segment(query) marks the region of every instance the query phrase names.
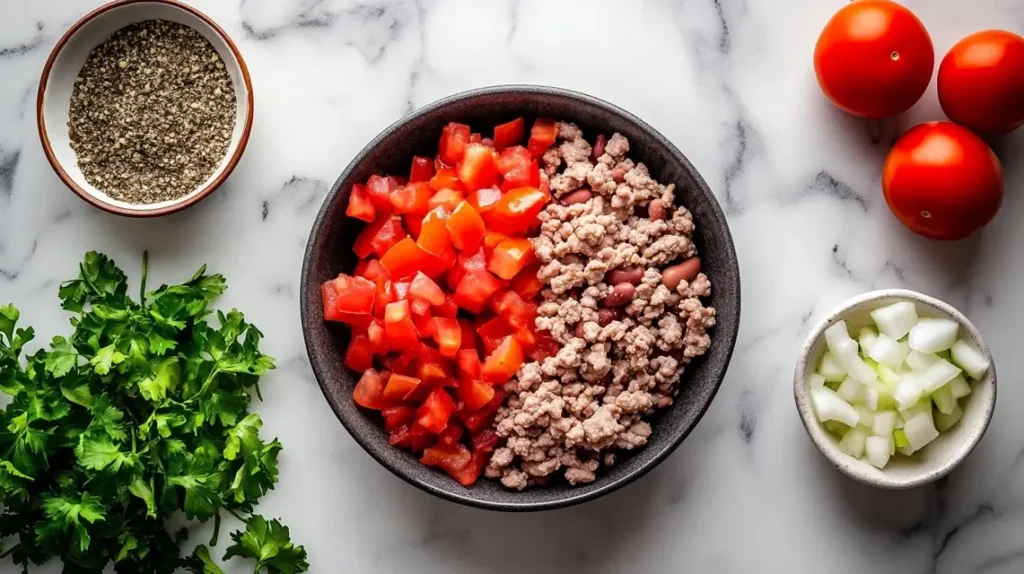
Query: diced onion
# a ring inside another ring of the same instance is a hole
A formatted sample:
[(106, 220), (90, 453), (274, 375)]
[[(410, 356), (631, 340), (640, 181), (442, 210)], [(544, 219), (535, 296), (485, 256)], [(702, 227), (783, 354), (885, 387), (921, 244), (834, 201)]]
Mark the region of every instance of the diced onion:
[(910, 445), (915, 451), (919, 450), (931, 442), (939, 436), (939, 432), (935, 427), (931, 417), (927, 414), (921, 413), (906, 421), (903, 431)]
[(819, 366), (819, 374), (823, 376), (826, 382), (840, 382), (845, 379), (847, 374), (845, 370), (830, 352), (826, 352), (823, 356)]
[(893, 395), (900, 409), (903, 410), (917, 403), (923, 395), (924, 391), (917, 376), (905, 376), (897, 385), (894, 391)]
[(872, 465), (880, 469), (884, 468), (887, 464), (890, 458), (892, 450), (892, 437), (888, 436), (870, 436), (865, 439), (865, 452), (867, 461)]
[(899, 410), (900, 417), (905, 421), (908, 421), (912, 418), (920, 414), (927, 414), (930, 418), (932, 415), (932, 401), (928, 398), (924, 398), (913, 405), (906, 409)]
[(880, 334), (877, 338), (869, 353), (869, 357), (881, 365), (894, 369), (898, 368), (902, 365), (910, 350), (909, 346), (894, 339), (884, 334)]
[(872, 434), (878, 436), (884, 436), (889, 437), (895, 429), (895, 424), (898, 414), (894, 411), (886, 410), (874, 413), (872, 425)]
[(935, 425), (937, 430), (941, 432), (946, 432), (958, 423), (961, 419), (963, 415), (963, 410), (958, 404), (951, 413), (947, 414), (939, 412), (935, 417)]
[(905, 360), (906, 364), (912, 371), (919, 372), (923, 372), (930, 366), (940, 358), (933, 354), (926, 354), (912, 349)]
[(865, 386), (861, 394), (861, 403), (868, 409), (873, 411), (878, 410), (879, 392), (874, 386)]
[(808, 375), (807, 382), (809, 388), (812, 388), (824, 386), (826, 381), (825, 377), (817, 373), (813, 373)]
[(859, 415), (852, 405), (841, 399), (837, 394), (826, 387), (818, 387), (810, 390), (810, 394), (816, 414), (821, 422), (832, 421), (840, 422), (850, 427), (858, 426)]
[(957, 400), (953, 395), (951, 388), (951, 383), (947, 383), (932, 393), (932, 399), (936, 408), (940, 413), (947, 414), (951, 414), (958, 405)]
[(959, 325), (955, 321), (939, 318), (923, 318), (909, 331), (908, 344), (913, 349), (925, 353), (936, 353), (951, 349), (957, 340)]
[(986, 373), (990, 365), (989, 360), (977, 349), (962, 339), (958, 339), (951, 348), (951, 357), (953, 362), (967, 373), (973, 379), (980, 380)]
[(859, 355), (857, 343), (849, 336), (845, 321), (840, 321), (825, 330), (826, 343), (830, 352), (832, 353), (849, 375), (861, 382), (869, 383), (877, 380), (877, 373), (867, 365)]
[(971, 394), (971, 387), (963, 376), (960, 375), (956, 377), (949, 383), (954, 399), (958, 400)]
[(855, 408), (859, 416), (858, 425), (862, 427), (871, 428), (872, 426), (875, 413), (862, 405), (856, 405)]
[(858, 342), (862, 355), (869, 356), (872, 347), (877, 340), (878, 336), (878, 332), (874, 329), (868, 326), (864, 326), (861, 330), (858, 337)]
[(949, 362), (943, 359), (940, 359), (935, 362), (923, 373), (919, 377), (919, 381), (925, 393), (929, 394), (951, 381), (957, 376), (961, 374), (961, 370)]
[(901, 377), (896, 371), (883, 364), (880, 364), (878, 370), (879, 380), (887, 385), (895, 385), (900, 381)]
[(838, 396), (848, 403), (853, 403), (858, 401), (862, 393), (862, 389), (863, 385), (851, 377), (847, 377), (840, 385), (836, 392)]
[(896, 340), (901, 339), (906, 336), (918, 321), (918, 315), (914, 303), (905, 301), (895, 303), (873, 310), (870, 314), (880, 332)]
[(868, 437), (867, 431), (861, 427), (857, 427), (848, 432), (839, 443), (839, 448), (845, 453), (856, 458), (860, 458), (864, 456), (866, 440)]

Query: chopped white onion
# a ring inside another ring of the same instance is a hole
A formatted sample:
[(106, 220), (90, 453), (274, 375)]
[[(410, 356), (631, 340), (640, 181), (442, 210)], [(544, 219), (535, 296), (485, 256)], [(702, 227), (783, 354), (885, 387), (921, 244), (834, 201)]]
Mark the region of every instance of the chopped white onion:
[(939, 436), (939, 432), (935, 427), (931, 417), (927, 414), (921, 413), (907, 420), (903, 430), (911, 447), (915, 450), (919, 450), (931, 442)]
[(922, 318), (909, 332), (908, 345), (913, 349), (925, 353), (936, 353), (951, 349), (957, 340), (959, 326), (957, 322), (948, 319), (936, 318)]
[(896, 411), (886, 410), (874, 413), (872, 425), (872, 435), (889, 437), (895, 429), (895, 425), (897, 417)]
[(874, 412), (861, 405), (856, 405), (855, 408), (859, 416), (858, 425), (862, 427), (871, 428), (873, 424)]
[(949, 362), (943, 359), (940, 359), (935, 362), (923, 373), (919, 376), (919, 381), (925, 393), (931, 393), (952, 380), (957, 376), (961, 374), (961, 370)]
[(962, 375), (959, 375), (949, 382), (954, 399), (958, 400), (971, 394), (971, 388), (969, 384)]
[(957, 400), (953, 395), (951, 388), (951, 383), (948, 383), (933, 392), (931, 396), (936, 408), (940, 413), (947, 414), (951, 414), (958, 405)]
[(824, 386), (826, 382), (825, 377), (817, 373), (813, 373), (807, 376), (807, 381), (808, 387), (812, 388)]
[(879, 364), (878, 371), (879, 380), (887, 385), (891, 386), (897, 384), (902, 376), (892, 369), (883, 364)]
[(884, 468), (887, 464), (890, 458), (893, 449), (892, 438), (889, 436), (870, 436), (865, 439), (865, 452), (867, 460), (870, 464), (880, 469)]
[(869, 353), (869, 357), (881, 365), (894, 369), (898, 368), (902, 365), (910, 350), (909, 346), (894, 339), (884, 334), (880, 334), (877, 338)]
[(826, 382), (840, 382), (845, 379), (847, 374), (845, 370), (842, 366), (830, 352), (826, 352), (823, 356), (818, 369), (819, 374), (823, 376)]
[(986, 373), (990, 365), (990, 361), (977, 349), (962, 339), (958, 339), (951, 348), (951, 357), (953, 362), (967, 373), (973, 379), (980, 380)]
[(836, 391), (836, 392), (840, 398), (849, 403), (853, 403), (858, 401), (862, 393), (862, 389), (863, 385), (851, 377), (847, 377), (840, 385)]
[(861, 382), (869, 383), (877, 380), (877, 373), (865, 363), (858, 353), (858, 345), (848, 334), (845, 321), (840, 321), (825, 330), (826, 343), (830, 352), (832, 353), (849, 375)]
[(866, 440), (868, 437), (867, 431), (861, 427), (857, 427), (848, 432), (839, 443), (840, 450), (847, 454), (856, 458), (861, 458), (864, 454)]
[(905, 421), (907, 421), (920, 414), (927, 414), (930, 418), (932, 415), (932, 403), (929, 397), (925, 397), (913, 405), (906, 409), (901, 409), (899, 412), (901, 418)]
[(907, 365), (912, 371), (919, 372), (923, 372), (924, 371), (935, 362), (939, 360), (939, 357), (933, 354), (926, 354), (912, 349), (907, 356), (905, 361)]
[(941, 432), (946, 432), (960, 421), (963, 415), (963, 410), (958, 404), (951, 413), (947, 414), (939, 412), (935, 417), (935, 425), (937, 430)]
[(865, 386), (860, 397), (860, 402), (868, 409), (872, 411), (878, 410), (879, 392), (874, 386)]
[(867, 356), (869, 355), (872, 347), (877, 340), (878, 336), (878, 332), (873, 328), (869, 326), (865, 326), (860, 331), (858, 338), (858, 342), (862, 355)]
[(880, 332), (885, 334), (894, 339), (898, 340), (906, 336), (918, 321), (918, 315), (914, 303), (905, 301), (895, 303), (873, 310), (870, 314)]
[(896, 447), (896, 451), (904, 456), (909, 457), (913, 455), (917, 451), (908, 445), (904, 447)]
[(895, 388), (893, 396), (901, 410), (907, 409), (918, 402), (924, 394), (924, 390), (921, 385), (917, 376), (904, 376)]
[(834, 392), (826, 387), (818, 387), (810, 390), (810, 394), (816, 414), (821, 422), (832, 421), (840, 422), (850, 427), (858, 426), (859, 415), (852, 405), (843, 400)]

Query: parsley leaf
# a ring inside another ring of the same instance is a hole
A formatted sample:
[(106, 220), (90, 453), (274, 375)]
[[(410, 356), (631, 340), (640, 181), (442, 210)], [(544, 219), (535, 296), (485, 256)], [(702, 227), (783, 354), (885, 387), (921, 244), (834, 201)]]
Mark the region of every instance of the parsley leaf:
[(210, 557), (208, 548), (204, 545), (198, 545), (195, 549), (192, 555), (183, 562), (182, 566), (195, 574), (224, 574), (224, 572)]
[(43, 544), (59, 544), (64, 535), (70, 534), (71, 543), (77, 543), (78, 549), (82, 552), (88, 551), (91, 541), (91, 537), (84, 523), (89, 524), (104, 520), (105, 513), (100, 498), (84, 492), (78, 499), (68, 496), (43, 496), (42, 507), (47, 519), (36, 526), (36, 532)]
[(276, 520), (267, 521), (263, 516), (253, 514), (247, 522), (245, 531), (232, 533), (231, 537), (236, 543), (228, 547), (224, 559), (236, 556), (254, 559), (257, 563), (254, 572), (258, 572), (265, 567), (270, 574), (295, 574), (307, 571), (306, 553), (303, 547), (293, 545), (290, 539), (289, 529)]

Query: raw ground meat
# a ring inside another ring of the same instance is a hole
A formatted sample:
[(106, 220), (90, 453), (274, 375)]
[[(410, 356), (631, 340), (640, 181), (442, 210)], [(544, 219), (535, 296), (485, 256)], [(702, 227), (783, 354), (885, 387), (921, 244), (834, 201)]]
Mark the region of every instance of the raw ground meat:
[[(576, 125), (559, 122), (557, 143), (542, 156), (542, 167), (556, 199), (540, 215), (540, 235), (532, 240), (541, 266), (538, 276), (545, 284), (535, 326), (550, 333), (563, 347), (555, 356), (524, 364), (515, 378), (505, 385), (509, 398), (495, 420), (495, 430), (503, 440), (485, 472), (513, 490), (546, 483), (561, 473), (570, 484), (591, 483), (600, 467), (615, 464), (614, 449), (630, 450), (645, 445), (652, 429), (642, 418), (671, 404), (685, 366), (708, 349), (716, 312), (698, 299), (710, 295), (711, 285), (705, 274), (698, 274), (670, 289), (663, 280), (663, 272), (698, 255), (690, 238), (695, 228), (689, 211), (674, 204), (674, 185), (655, 182), (644, 165), (628, 160), (629, 140), (617, 133), (607, 140), (602, 156), (592, 159), (593, 148)], [(631, 270), (629, 285), (614, 286), (606, 282), (613, 270)], [(563, 203), (570, 193), (579, 201), (581, 188), (592, 193), (586, 201)]]

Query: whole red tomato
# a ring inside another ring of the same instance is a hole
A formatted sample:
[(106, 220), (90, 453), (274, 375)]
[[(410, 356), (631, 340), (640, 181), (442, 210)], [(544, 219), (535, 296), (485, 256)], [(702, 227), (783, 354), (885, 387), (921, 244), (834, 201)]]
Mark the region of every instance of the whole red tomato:
[(883, 189), (886, 200), (894, 215), (906, 226), (918, 234), (932, 239), (953, 240), (965, 238), (990, 222), (1000, 207), (1003, 195), (1003, 172), (1000, 162), (986, 143), (968, 129), (950, 122), (931, 122), (914, 127), (903, 135), (892, 148), (883, 168)]
[(954, 121), (982, 133), (999, 134), (1006, 133), (1024, 125), (1024, 37), (1002, 30), (986, 30), (967, 36), (951, 48), (942, 61), (938, 75), (938, 92), (941, 105), (948, 117)]
[(921, 21), (906, 7), (888, 0), (862, 0), (845, 5), (835, 14), (822, 31), (815, 48), (814, 63), (818, 82), (825, 95), (838, 107), (855, 115), (873, 118), (891, 117), (903, 113), (918, 101), (929, 84), (934, 66), (934, 51), (930, 37)]

